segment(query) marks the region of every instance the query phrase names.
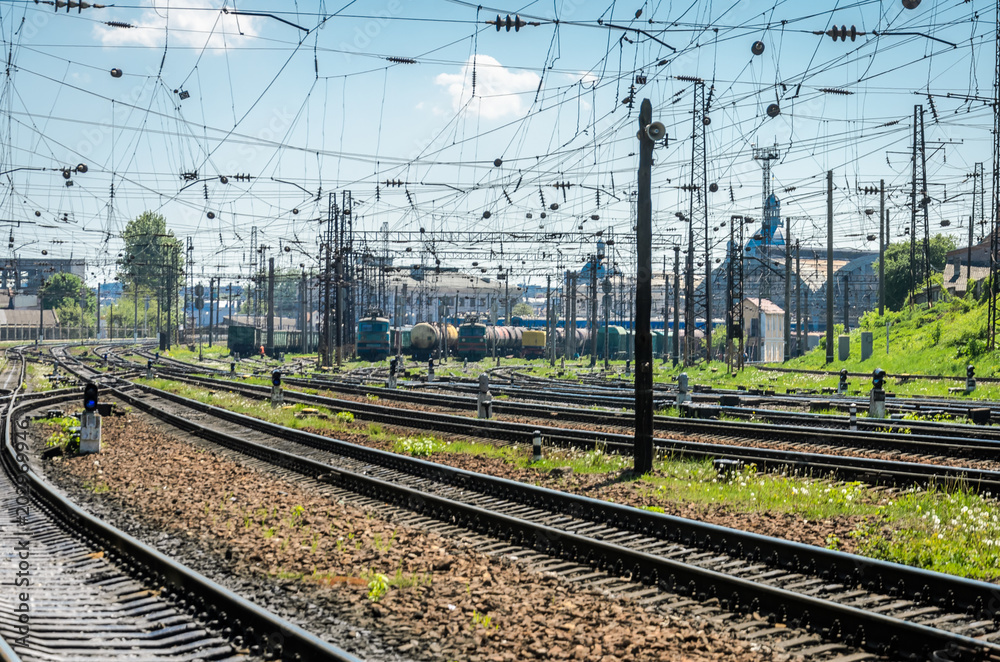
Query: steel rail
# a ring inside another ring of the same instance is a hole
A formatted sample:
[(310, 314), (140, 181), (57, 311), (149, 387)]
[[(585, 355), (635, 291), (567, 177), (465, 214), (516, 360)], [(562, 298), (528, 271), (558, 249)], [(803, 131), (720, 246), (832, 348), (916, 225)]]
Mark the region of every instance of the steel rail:
[[(762, 468), (799, 471), (806, 475), (824, 476), (832, 474), (844, 479), (902, 486), (923, 485), (932, 483), (957, 485), (982, 491), (1000, 492), (1000, 471), (920, 463), (690, 441), (657, 437), (653, 440), (658, 453), (700, 458), (727, 458), (755, 464)], [(518, 443), (529, 443), (536, 430), (542, 432), (543, 444), (591, 449), (599, 442), (610, 450), (624, 454), (631, 452), (633, 438), (629, 435), (527, 424), (411, 410), (399, 410), (381, 405), (329, 398), (300, 392), (284, 391), (284, 400), (348, 411), (367, 420), (405, 427), (418, 428)], [(762, 438), (778, 434), (775, 427), (764, 424), (735, 423), (689, 419), (670, 419), (680, 421), (667, 431), (658, 425), (658, 433), (668, 432), (711, 435), (731, 434), (745, 438), (755, 432)], [(269, 397), (269, 389), (265, 387), (176, 374), (172, 379), (227, 389), (260, 399)], [(804, 441), (802, 429), (789, 428), (783, 431), (783, 436), (798, 442)], [(816, 432), (810, 429), (811, 442), (816, 443)]]
[[(924, 656), (946, 649), (951, 659), (1000, 659), (1000, 645), (780, 588), (758, 583), (500, 513), (276, 449), (213, 429), (125, 392), (115, 392), (116, 397), (179, 428), (229, 448), (358, 493), (391, 502), (441, 520), (456, 522), (496, 537), (607, 570), (671, 590), (717, 598), (735, 612), (761, 611), (778, 615), (777, 619), (873, 650)], [(141, 390), (202, 413), (308, 447), (319, 448), (377, 466), (460, 487), (487, 495), (598, 523), (613, 522), (617, 528), (766, 563), (773, 567), (819, 575), (827, 582), (887, 591), (896, 596), (910, 596), (924, 604), (935, 604), (954, 612), (967, 611), (987, 620), (1000, 614), (997, 585), (961, 578), (638, 509), (453, 468), (285, 427), (143, 386)]]
[(27, 411), (72, 400), (78, 397), (77, 392), (65, 393), (19, 405), (11, 399), (3, 423), (4, 449), (2, 460), (6, 472), (24, 477), (34, 498), (49, 515), (62, 521), (70, 529), (78, 531), (96, 546), (102, 547), (106, 556), (121, 565), (145, 568), (141, 572), (155, 577), (157, 581), (188, 597), (195, 604), (212, 605), (225, 613), (228, 620), (256, 645), (266, 646), (271, 653), (301, 660), (328, 660), (340, 662), (361, 662), (358, 658), (258, 606), (203, 576), (185, 567), (126, 533), (89, 514), (68, 500), (62, 493), (32, 471), (18, 456), (11, 439), (11, 423)]

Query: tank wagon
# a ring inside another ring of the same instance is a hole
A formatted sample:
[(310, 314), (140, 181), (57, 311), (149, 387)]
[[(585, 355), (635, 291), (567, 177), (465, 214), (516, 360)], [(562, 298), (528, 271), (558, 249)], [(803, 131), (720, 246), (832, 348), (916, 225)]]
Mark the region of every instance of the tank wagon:
[(460, 358), (477, 361), (492, 353), (495, 347), (497, 355), (503, 356), (514, 355), (520, 355), (522, 350), (522, 334), (525, 330), (520, 327), (494, 326), (488, 326), (479, 320), (477, 315), (469, 315), (458, 329), (458, 340), (455, 354)]
[(415, 360), (427, 360), (439, 352), (442, 340), (442, 335), (446, 333), (446, 338), (449, 348), (454, 348), (458, 340), (458, 331), (456, 327), (450, 324), (444, 325), (437, 323), (422, 322), (413, 326), (410, 332), (410, 352)]

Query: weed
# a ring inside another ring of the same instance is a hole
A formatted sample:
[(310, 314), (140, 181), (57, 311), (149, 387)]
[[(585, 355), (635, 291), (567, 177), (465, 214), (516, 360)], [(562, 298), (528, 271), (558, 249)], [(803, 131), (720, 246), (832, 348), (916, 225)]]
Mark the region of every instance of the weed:
[(473, 612), (472, 623), (469, 628), (473, 631), (477, 626), (481, 626), (485, 629), (490, 630), (499, 631), (499, 625), (492, 622), (492, 617), (485, 614), (480, 614), (475, 608)]
[(339, 411), (335, 416), (336, 420), (345, 423), (352, 423), (354, 420), (354, 414), (350, 412), (344, 411)]
[(406, 453), (415, 456), (430, 457), (433, 453), (445, 450), (446, 444), (442, 440), (429, 436), (423, 436), (419, 437), (407, 437), (397, 440), (393, 447), (394, 452), (401, 453)]
[(45, 423), (56, 428), (49, 437), (46, 442), (46, 447), (61, 447), (63, 455), (74, 455), (79, 451), (80, 435), (80, 421), (74, 417), (55, 417), (57, 418), (46, 419)]
[(382, 573), (369, 572), (368, 583), (369, 590), (368, 595), (368, 599), (373, 602), (377, 602), (383, 598), (387, 592), (389, 587), (389, 580), (387, 576)]

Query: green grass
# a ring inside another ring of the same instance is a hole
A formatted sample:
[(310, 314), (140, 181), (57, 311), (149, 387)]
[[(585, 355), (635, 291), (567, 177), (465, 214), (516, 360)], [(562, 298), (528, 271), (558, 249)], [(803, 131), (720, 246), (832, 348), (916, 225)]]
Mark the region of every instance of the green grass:
[[(692, 460), (669, 457), (657, 460), (654, 473), (632, 478), (619, 473), (633, 464), (631, 458), (597, 449), (586, 451), (544, 448), (541, 462), (532, 462), (530, 445), (502, 446), (470, 441), (446, 441), (430, 434), (397, 436), (386, 432), (377, 424), (339, 420), (336, 413), (316, 407), (320, 415), (296, 417), (302, 406), (272, 409), (268, 403), (252, 401), (233, 394), (214, 392), (162, 380), (152, 380), (154, 386), (198, 400), (291, 427), (308, 427), (365, 434), (376, 440), (389, 441), (395, 451), (428, 458), (461, 454), (498, 459), (517, 468), (546, 472), (559, 467), (571, 467), (577, 474), (608, 474), (632, 486), (648, 510), (662, 511), (667, 507), (723, 508), (726, 512), (794, 514), (812, 522), (847, 517), (858, 523), (850, 535), (862, 555), (979, 579), (1000, 580), (1000, 504), (988, 495), (981, 496), (960, 488), (948, 490), (938, 487), (892, 494), (857, 482), (842, 483), (823, 477), (756, 472), (753, 466), (720, 477), (710, 459)], [(293, 508), (284, 519), (268, 512), (241, 513), (245, 527), (258, 523), (263, 536), (271, 526), (281, 530), (295, 528), (298, 516)], [(838, 547), (836, 536), (829, 538), (829, 546)]]
[[(871, 387), (870, 374), (879, 367), (888, 373), (887, 389), (900, 395), (949, 396), (948, 388), (965, 386), (965, 365), (975, 364), (977, 377), (1000, 377), (1000, 350), (986, 351), (986, 306), (969, 298), (961, 299), (952, 297), (936, 303), (933, 307), (919, 306), (897, 312), (887, 311), (883, 317), (871, 312), (863, 316), (860, 326), (849, 333), (851, 350), (847, 361), (826, 364), (825, 343), (805, 355), (785, 363), (770, 364), (782, 368), (839, 372), (843, 368), (866, 377), (850, 377), (850, 390), (867, 393)], [(723, 362), (701, 362), (686, 368), (655, 360), (654, 365), (654, 382), (674, 382), (680, 372), (687, 372), (691, 383), (722, 388), (738, 387), (772, 389), (782, 393), (788, 388), (820, 390), (825, 387), (837, 387), (838, 375), (789, 374), (770, 371), (748, 366), (734, 376), (728, 372)], [(980, 383), (971, 395), (958, 394), (961, 399), (1000, 399), (1000, 385)], [(552, 368), (544, 361), (523, 362), (525, 372), (541, 377), (558, 378), (559, 367)], [(585, 358), (568, 363), (562, 379), (575, 380), (577, 374), (589, 373), (589, 360)], [(873, 353), (867, 360), (860, 361), (861, 331), (871, 331), (873, 339)], [(954, 376), (954, 380), (905, 379), (902, 375), (935, 375)], [(612, 361), (612, 368), (622, 370), (625, 361)], [(886, 347), (886, 321), (890, 328), (887, 354)], [(835, 329), (835, 336), (843, 332), (839, 324)]]
[(41, 363), (26, 362), (25, 381), (25, 386), (27, 391), (36, 392), (42, 392), (52, 390), (55, 388), (48, 378), (52, 373), (52, 367)]
[(909, 491), (880, 508), (879, 516), (870, 519), (851, 534), (858, 539), (859, 553), (871, 557), (971, 578), (996, 581), (1000, 575), (1000, 508), (996, 502), (965, 491)]

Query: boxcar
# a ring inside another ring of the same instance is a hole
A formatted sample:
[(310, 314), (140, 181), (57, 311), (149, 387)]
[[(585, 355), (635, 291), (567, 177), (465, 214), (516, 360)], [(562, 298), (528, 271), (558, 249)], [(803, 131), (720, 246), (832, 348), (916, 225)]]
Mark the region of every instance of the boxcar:
[(523, 355), (527, 358), (543, 358), (545, 353), (546, 341), (547, 333), (543, 330), (525, 329), (522, 333), (522, 341)]
[(390, 329), (390, 343), (392, 352), (409, 353), (411, 348), (411, 326), (405, 326), (398, 329), (394, 328)]

